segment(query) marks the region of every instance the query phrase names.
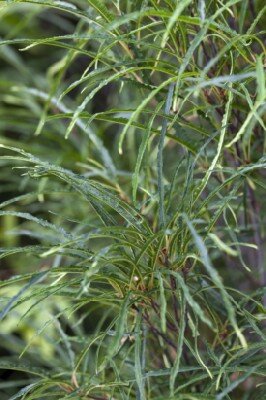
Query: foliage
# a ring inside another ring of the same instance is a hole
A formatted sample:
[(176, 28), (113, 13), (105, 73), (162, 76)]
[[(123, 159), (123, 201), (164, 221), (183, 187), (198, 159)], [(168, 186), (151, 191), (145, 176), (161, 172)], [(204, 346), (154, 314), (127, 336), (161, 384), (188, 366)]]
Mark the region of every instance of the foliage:
[(265, 242), (265, 107), (265, 4), (251, 0), (75, 0), (71, 1), (37, 0), (14, 0), (0, 2), (0, 75), (1, 253), (1, 399), (140, 399), (217, 399), (262, 399), (266, 394), (264, 377), (266, 373), (265, 350)]

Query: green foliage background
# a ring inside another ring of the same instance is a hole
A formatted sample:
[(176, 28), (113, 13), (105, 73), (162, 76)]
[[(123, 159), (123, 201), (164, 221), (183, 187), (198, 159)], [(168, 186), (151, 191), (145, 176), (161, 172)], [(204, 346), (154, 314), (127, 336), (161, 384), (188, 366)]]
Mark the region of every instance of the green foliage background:
[(1, 400), (12, 399), (155, 399), (238, 399), (253, 400), (266, 398), (265, 269), (265, 146), (265, 2), (252, 0), (81, 0), (65, 1), (0, 1), (0, 186), (1, 297), (0, 386)]

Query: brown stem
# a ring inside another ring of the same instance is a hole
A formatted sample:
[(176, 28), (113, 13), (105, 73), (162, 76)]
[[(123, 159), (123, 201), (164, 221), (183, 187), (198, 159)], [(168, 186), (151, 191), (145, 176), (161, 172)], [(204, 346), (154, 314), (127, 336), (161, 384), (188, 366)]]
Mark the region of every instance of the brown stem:
[[(146, 310), (145, 310), (143, 314), (143, 317), (144, 319), (147, 323), (150, 328), (151, 332), (156, 335), (159, 336), (161, 336), (165, 342), (169, 344), (170, 346), (176, 350), (176, 346), (175, 345), (166, 335), (161, 332), (154, 326), (150, 320), (149, 316)], [(139, 312), (139, 310), (137, 306), (133, 304), (132, 307), (132, 308), (138, 312)]]
[[(159, 318), (160, 316), (159, 307), (157, 303), (155, 302), (157, 301), (151, 300), (151, 304), (153, 308), (153, 309), (158, 316)], [(178, 330), (177, 326), (173, 324), (168, 320), (166, 322), (167, 326), (171, 331), (175, 332), (179, 331)]]
[(172, 294), (173, 308), (176, 321), (178, 323), (179, 320), (178, 307), (177, 305), (178, 303), (176, 295), (176, 288), (177, 288), (175, 279), (171, 274), (170, 279), (170, 283), (172, 291)]

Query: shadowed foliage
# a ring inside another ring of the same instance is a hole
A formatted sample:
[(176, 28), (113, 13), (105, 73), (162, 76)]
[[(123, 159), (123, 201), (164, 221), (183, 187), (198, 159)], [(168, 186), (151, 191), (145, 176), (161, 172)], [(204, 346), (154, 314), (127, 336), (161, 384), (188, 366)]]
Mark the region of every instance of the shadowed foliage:
[(265, 397), (266, 349), (265, 316), (266, 311), (265, 232), (265, 169), (266, 165), (265, 114), (266, 105), (265, 68), (265, 6), (263, 1), (249, 0), (76, 0), (71, 1), (12, 0), (0, 2), (0, 264), (0, 317), (1, 321), (0, 364), (0, 400), (14, 399), (175, 400), (260, 400)]

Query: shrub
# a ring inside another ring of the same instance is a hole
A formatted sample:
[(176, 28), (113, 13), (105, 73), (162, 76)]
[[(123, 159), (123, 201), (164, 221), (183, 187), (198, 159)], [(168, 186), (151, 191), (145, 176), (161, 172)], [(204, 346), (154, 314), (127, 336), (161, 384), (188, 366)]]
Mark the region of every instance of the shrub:
[(0, 2), (1, 63), (0, 73), (1, 153), (1, 310), (1, 399), (177, 399), (261, 399), (266, 395), (265, 386), (265, 258), (263, 246), (265, 242), (265, 105), (264, 40), (265, 6), (259, 1), (127, 0), (19, 1)]

